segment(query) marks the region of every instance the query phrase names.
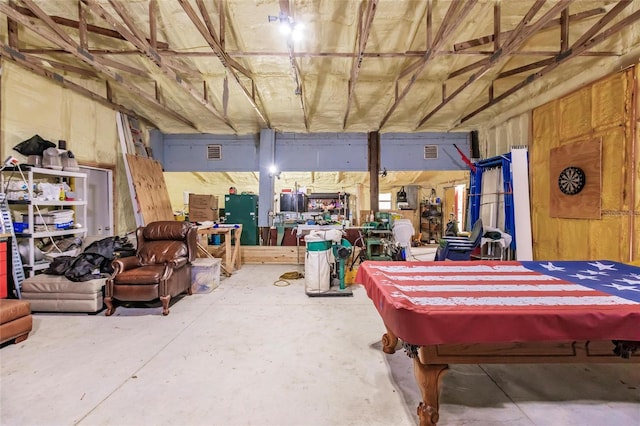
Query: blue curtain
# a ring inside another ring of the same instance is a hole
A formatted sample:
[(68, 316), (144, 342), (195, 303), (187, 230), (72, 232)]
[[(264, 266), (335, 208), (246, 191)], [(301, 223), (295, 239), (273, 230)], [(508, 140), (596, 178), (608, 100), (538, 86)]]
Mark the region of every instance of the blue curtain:
[(498, 167), (502, 167), (503, 181), (503, 194), (505, 213), (505, 217), (504, 232), (512, 236), (511, 249), (515, 250), (516, 245), (515, 222), (513, 199), (511, 161), (511, 152), (503, 155), (485, 159), (475, 163), (476, 171), (471, 173), (470, 180), (469, 213), (470, 211), (471, 225), (480, 218), (480, 212), (482, 188), (482, 180), (483, 170)]

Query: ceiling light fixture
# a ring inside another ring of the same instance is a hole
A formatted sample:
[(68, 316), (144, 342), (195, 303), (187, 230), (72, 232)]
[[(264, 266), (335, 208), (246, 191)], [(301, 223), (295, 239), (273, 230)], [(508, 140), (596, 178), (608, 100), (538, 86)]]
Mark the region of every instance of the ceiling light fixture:
[(296, 23), (292, 17), (281, 12), (278, 16), (270, 15), (268, 17), (268, 22), (280, 22), (280, 29), (281, 34), (288, 38), (290, 37), (293, 41), (298, 41), (302, 40), (304, 31), (304, 24), (299, 22)]

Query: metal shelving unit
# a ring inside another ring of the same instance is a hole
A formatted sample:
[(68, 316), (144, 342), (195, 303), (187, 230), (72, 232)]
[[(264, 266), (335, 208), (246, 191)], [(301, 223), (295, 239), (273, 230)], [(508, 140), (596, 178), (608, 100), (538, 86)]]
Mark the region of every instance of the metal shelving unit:
[[(87, 232), (86, 226), (87, 220), (87, 200), (68, 201), (64, 200), (40, 200), (35, 198), (34, 189), (34, 183), (44, 181), (52, 183), (56, 180), (61, 181), (66, 179), (76, 193), (87, 194), (87, 179), (85, 173), (40, 168), (23, 165), (15, 167), (10, 167), (3, 169), (0, 181), (4, 192), (7, 179), (7, 173), (12, 173), (12, 179), (16, 178), (26, 183), (27, 200), (8, 200), (9, 206), (13, 209), (23, 211), (27, 218), (27, 227), (20, 232), (15, 232), (16, 239), (28, 241), (28, 258), (23, 264), (25, 271), (31, 276), (35, 275), (36, 271), (43, 270), (50, 266), (48, 261), (35, 261), (35, 241), (39, 239), (60, 236), (79, 235), (86, 236)], [(55, 207), (60, 209), (73, 208), (74, 212), (74, 226), (68, 229), (56, 229), (54, 224), (45, 226), (46, 230), (36, 230), (36, 220), (40, 207)], [(82, 227), (75, 226), (80, 223)]]

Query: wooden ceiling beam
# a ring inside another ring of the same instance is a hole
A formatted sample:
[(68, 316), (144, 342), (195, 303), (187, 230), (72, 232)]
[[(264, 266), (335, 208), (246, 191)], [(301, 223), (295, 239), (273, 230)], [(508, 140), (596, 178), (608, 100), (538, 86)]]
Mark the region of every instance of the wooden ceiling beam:
[[(141, 77), (148, 79), (151, 79), (150, 75), (146, 72), (131, 66), (127, 65), (106, 57), (101, 57), (97, 60), (104, 65)], [(63, 49), (18, 49), (14, 46), (11, 45), (11, 38), (9, 38), (9, 46), (17, 49), (22, 53), (40, 55), (55, 55), (59, 54), (72, 55), (72, 53)], [(61, 69), (81, 74), (85, 74), (89, 71), (83, 68), (76, 67), (68, 63), (65, 68), (62, 67), (62, 63), (47, 59), (45, 60), (49, 62), (55, 67)], [(43, 28), (39, 22), (34, 22), (33, 27), (29, 28), (32, 30), (40, 28), (41, 31)], [(7, 18), (12, 22), (17, 22)]]
[(495, 79), (496, 80), (508, 77), (519, 74), (524, 72), (543, 67), (552, 63), (555, 62), (555, 58), (552, 57), (538, 61), (519, 67), (504, 71), (497, 75)]
[[(237, 70), (229, 63), (233, 61), (229, 56), (226, 51), (222, 50), (220, 46), (197, 15), (195, 11), (187, 0), (178, 0), (187, 15), (209, 45), (227, 71), (231, 74), (239, 87), (261, 120), (265, 123), (268, 128), (270, 124), (265, 114), (258, 105), (253, 94), (249, 92), (241, 81)], [(252, 85), (254, 84), (252, 78), (250, 78)]]
[(160, 110), (168, 116), (189, 126), (197, 129), (195, 125), (189, 120), (176, 112), (159, 103), (151, 96), (147, 94), (134, 85), (127, 82), (123, 76), (111, 70), (103, 63), (101, 58), (95, 57), (81, 48), (75, 41), (68, 37), (69, 42), (60, 38), (57, 34), (61, 30), (55, 31), (52, 29), (43, 27), (34, 19), (39, 19), (48, 22), (48, 25), (58, 26), (31, 0), (23, 0), (36, 16), (35, 18), (24, 15), (10, 7), (4, 3), (0, 2), (0, 12), (8, 16), (17, 21), (26, 28), (34, 32), (44, 39), (65, 50), (81, 61), (90, 65), (104, 76), (128, 90), (133, 96), (146, 101)]
[[(433, 41), (429, 47), (419, 55), (420, 59), (401, 71), (396, 79), (395, 85), (396, 87), (396, 92), (399, 92), (399, 81), (408, 75), (414, 73), (418, 70), (422, 70), (428, 55), (430, 60), (437, 55), (436, 48), (435, 49)], [(440, 41), (442, 38), (442, 32), (446, 26), (450, 24), (457, 9), (461, 3), (459, 2), (454, 2), (448, 8), (435, 39)], [(429, 14), (429, 7), (431, 5), (430, 1), (427, 5), (427, 14)], [(396, 99), (399, 97), (396, 94)]]
[(157, 0), (150, 0), (148, 8), (149, 20), (149, 43), (150, 47), (156, 51), (158, 50), (157, 29), (157, 21), (158, 7)]
[(126, 27), (119, 22), (95, 0), (82, 0), (95, 14), (103, 19), (138, 49), (142, 53), (154, 63), (164, 75), (172, 81), (185, 93), (200, 104), (216, 118), (220, 120), (235, 132), (237, 131), (233, 124), (219, 112), (217, 108), (208, 102), (202, 96), (195, 88), (176, 73), (173, 68), (182, 68), (174, 63), (170, 58), (163, 59), (148, 43), (144, 34), (142, 34), (122, 3), (113, 0), (109, 0), (110, 4), (126, 25)]
[[(537, 31), (541, 26), (536, 25), (541, 22), (541, 18), (529, 27), (528, 25), (534, 18), (537, 13), (548, 0), (535, 0), (534, 4), (516, 26), (503, 45), (502, 50), (508, 50), (512, 51), (515, 50), (515, 45), (520, 43), (525, 40), (527, 35), (531, 35)], [(550, 12), (547, 12), (544, 16), (550, 20), (553, 16), (550, 16)], [(566, 8), (571, 3), (567, 2)], [(536, 26), (536, 30), (532, 29)]]
[(68, 72), (74, 73), (87, 78), (100, 78), (97, 72), (93, 70), (80, 67), (44, 58), (37, 58), (41, 60), (44, 66), (48, 65), (55, 68)]
[(432, 0), (427, 0), (426, 23), (426, 46), (427, 50), (431, 49), (433, 44), (433, 7)]
[(79, 43), (82, 49), (88, 50), (88, 37), (86, 15), (86, 11), (81, 2), (78, 2), (78, 20), (79, 24), (78, 28), (79, 32)]
[(290, 51), (289, 59), (292, 70), (294, 76), (294, 80), (296, 84), (295, 94), (299, 97), (301, 105), (301, 109), (303, 114), (303, 119), (306, 131), (309, 131), (308, 116), (305, 103), (305, 97), (302, 77), (300, 68), (295, 58), (293, 44), (290, 42), (288, 42), (288, 47)]
[(13, 48), (18, 49), (19, 45), (19, 36), (18, 23), (7, 16), (8, 41), (9, 46)]
[[(619, 21), (606, 30), (590, 39), (585, 41), (579, 46), (577, 42), (573, 44), (566, 54), (560, 54), (556, 56), (554, 62), (536, 73), (532, 74), (515, 86), (500, 95), (495, 97), (485, 104), (462, 118), (461, 122), (467, 121), (479, 113), (491, 107), (526, 86), (534, 82), (555, 69), (562, 64), (575, 57), (584, 54), (585, 51), (592, 48), (636, 22), (640, 20), (640, 9)], [(596, 27), (602, 28), (599, 22), (592, 27)], [(619, 10), (609, 18), (611, 19), (621, 11)], [(609, 14), (615, 11), (612, 9)]]
[[(487, 62), (491, 60), (491, 58), (486, 58), (468, 65), (450, 73), (447, 77), (448, 80), (464, 74), (470, 71), (481, 67), (487, 64)], [(541, 67), (534, 64), (543, 63), (549, 60), (548, 58), (517, 68), (522, 70), (513, 73), (510, 70), (500, 74), (497, 78), (502, 78), (511, 75)], [(551, 52), (550, 50), (545, 52), (513, 52), (508, 55), (511, 56), (548, 56), (552, 58), (562, 53), (561, 51)], [(616, 52), (592, 52), (586, 51), (579, 56), (621, 56)]]
[[(365, 52), (362, 57), (366, 58), (419, 58), (423, 57), (426, 51), (387, 52)], [(358, 54), (354, 52), (307, 52), (295, 51), (294, 56), (298, 58), (312, 58), (316, 57), (325, 58), (354, 58)], [(160, 50), (159, 52), (162, 56), (173, 57), (201, 57), (205, 58), (210, 57), (217, 56), (216, 52), (180, 52), (168, 50)], [(269, 57), (289, 57), (288, 52), (251, 52), (229, 51), (227, 55), (241, 57), (258, 57), (262, 56)], [(138, 55), (141, 53), (137, 50), (88, 49), (89, 53), (97, 56), (108, 55), (115, 56)], [(438, 56), (445, 55), (490, 56), (495, 54), (494, 50), (488, 51), (466, 51), (456, 52), (448, 50), (441, 50), (436, 53)], [(550, 51), (542, 51), (520, 50), (522, 51), (511, 52), (510, 56), (554, 56), (560, 53), (560, 50)], [(63, 49), (39, 48), (22, 48), (22, 52), (34, 54), (70, 54)], [(587, 51), (580, 56), (621, 56), (621, 52), (611, 51)], [(416, 68), (421, 64), (415, 63)]]
[[(290, 35), (287, 40), (287, 48), (289, 55), (289, 61), (296, 86), (294, 94), (299, 96), (305, 129), (309, 131), (308, 116), (305, 101), (305, 91), (304, 91), (302, 75), (300, 67), (297, 61), (296, 62), (294, 47), (292, 39)], [(280, 0), (280, 16), (284, 16), (287, 19), (292, 18), (292, 13), (290, 7), (289, 0)]]
[(224, 5), (225, 4), (224, 0), (218, 0), (219, 25), (219, 36), (220, 46), (223, 51), (225, 48), (226, 18), (225, 16)]
[[(116, 31), (106, 28), (90, 24), (86, 24), (87, 31), (96, 34), (107, 37), (123, 40), (125, 39)], [(51, 16), (51, 18), (56, 24), (72, 28), (79, 29), (81, 22), (58, 16)], [(32, 17), (38, 17), (31, 12), (28, 8), (22, 7), (15, 5), (14, 8), (24, 15)], [(157, 41), (158, 48), (163, 49), (169, 49), (169, 43)]]
[(370, 0), (367, 5), (364, 19), (358, 30), (358, 40), (357, 57), (353, 59), (348, 86), (348, 93), (346, 110), (343, 120), (343, 128), (345, 130), (354, 93), (356, 84), (364, 57), (364, 53), (368, 40), (373, 20), (376, 12), (378, 0)]
[[(424, 55), (420, 60), (420, 64), (413, 73), (404, 89), (395, 97), (395, 100), (385, 114), (378, 127), (380, 129), (384, 126), (402, 100), (406, 97), (415, 81), (422, 72), (427, 63), (434, 57), (436, 53), (463, 21), (466, 16), (473, 8), (478, 0), (469, 0), (463, 3), (460, 1), (452, 2), (449, 7), (434, 40), (432, 48), (427, 50)], [(398, 87), (399, 79), (396, 79), (395, 87)]]
[(35, 74), (48, 79), (61, 86), (90, 99), (104, 106), (130, 115), (154, 127), (158, 127), (157, 124), (126, 107), (87, 89), (67, 79), (63, 76), (52, 71), (47, 68), (46, 64), (52, 64), (51, 61), (40, 58), (20, 52), (10, 46), (0, 42), (0, 56), (13, 63)]
[[(211, 20), (207, 9), (204, 2), (201, 0), (196, 0), (197, 5), (202, 16), (206, 27), (214, 42), (220, 51), (224, 51), (222, 44), (221, 38), (217, 34), (214, 26)], [(224, 59), (234, 68), (243, 74), (250, 79), (252, 78), (252, 73), (239, 63), (232, 58), (230, 57)]]
[(568, 7), (575, 0), (559, 0), (541, 17), (533, 25), (527, 25), (535, 16), (542, 7), (546, 0), (537, 0), (516, 27), (513, 32), (497, 52), (491, 57), (491, 61), (469, 77), (465, 83), (464, 83), (454, 91), (442, 102), (435, 108), (423, 117), (416, 128), (417, 129), (423, 125), (440, 110), (464, 90), (480, 78), (493, 67), (503, 57), (514, 51), (554, 17)]
[(494, 6), (494, 17), (493, 15), (494, 31), (493, 39), (494, 45), (494, 51), (498, 51), (500, 47), (501, 41), (501, 1), (495, 1)]
[(564, 52), (568, 49), (569, 45), (569, 12), (568, 8), (563, 10), (561, 15), (560, 22), (560, 50)]
[[(454, 44), (454, 51), (461, 51), (472, 48), (495, 42), (495, 34), (484, 36), (458, 43)], [(608, 11), (604, 8), (596, 8), (568, 16), (569, 23), (573, 23), (592, 18), (595, 16), (602, 15)], [(562, 17), (551, 21), (542, 28), (541, 30), (549, 29), (562, 24)], [(500, 33), (500, 37), (506, 37), (510, 35), (513, 30), (509, 30)]]

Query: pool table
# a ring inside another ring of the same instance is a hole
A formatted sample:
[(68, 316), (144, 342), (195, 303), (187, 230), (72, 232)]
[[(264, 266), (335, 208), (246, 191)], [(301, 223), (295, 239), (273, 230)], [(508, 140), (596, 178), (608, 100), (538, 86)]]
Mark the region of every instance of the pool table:
[(390, 354), (394, 353), (400, 340), (414, 362), (414, 373), (423, 398), (417, 410), (421, 426), (435, 425), (439, 418), (439, 385), (450, 364), (525, 363), (640, 363), (640, 357), (634, 354), (640, 351), (640, 268), (616, 262), (602, 260), (598, 261), (520, 261), (364, 262), (358, 270), (355, 282), (363, 285), (383, 320), (387, 332), (382, 337), (383, 351)]

